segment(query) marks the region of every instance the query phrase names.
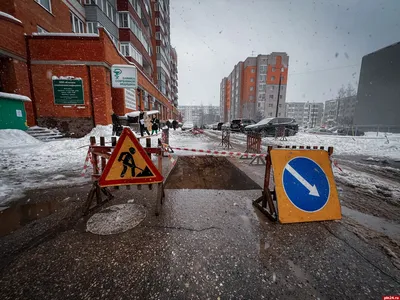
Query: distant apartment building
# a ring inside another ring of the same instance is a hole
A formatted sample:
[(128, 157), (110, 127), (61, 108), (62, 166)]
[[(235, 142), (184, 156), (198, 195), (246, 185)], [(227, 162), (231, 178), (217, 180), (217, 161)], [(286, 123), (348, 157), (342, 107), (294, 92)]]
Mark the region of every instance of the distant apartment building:
[(399, 82), (400, 74), (400, 41), (394, 44), (364, 56), (362, 60), (357, 96), (357, 104), (355, 109), (354, 124), (374, 128), (377, 126), (389, 127), (390, 130), (400, 132), (400, 119), (399, 115), (400, 109), (400, 86)]
[(199, 126), (212, 124), (220, 121), (220, 107), (211, 105), (205, 106), (179, 106), (179, 109), (182, 115), (183, 122), (193, 122), (193, 124)]
[(296, 102), (290, 102), (286, 104), (286, 110), (285, 112), (287, 117), (295, 119), (299, 126), (310, 128), (318, 127), (321, 125), (324, 113), (324, 103)]
[(256, 120), (266, 117), (283, 117), (285, 114), (286, 90), (289, 62), (289, 58), (287, 54), (283, 52), (274, 52), (268, 55), (259, 55), (256, 57), (249, 57), (243, 62), (239, 62), (228, 76), (222, 79), (220, 86), (220, 117), (221, 121), (226, 122), (239, 118), (248, 118)]
[(357, 96), (349, 96), (351, 97), (346, 97), (338, 99), (329, 100), (325, 102), (324, 115), (323, 119), (323, 123), (328, 126), (337, 126), (335, 125), (346, 126), (353, 125), (354, 121), (355, 110), (357, 102)]
[[(180, 115), (178, 110), (177, 55), (170, 43), (170, 0), (9, 0), (0, 2), (0, 72), (0, 92), (21, 94), (29, 97), (33, 101), (24, 103), (27, 119), (27, 124), (58, 128), (65, 133), (74, 132), (77, 137), (89, 132), (93, 126), (110, 124), (112, 111), (119, 115), (140, 109), (160, 111), (160, 119), (176, 118)], [(111, 68), (112, 64), (135, 65), (137, 69), (137, 89), (120, 89), (111, 87)], [(77, 78), (82, 81), (76, 91), (80, 101), (63, 99), (64, 103), (55, 103), (55, 96), (53, 90), (53, 79), (59, 77)]]

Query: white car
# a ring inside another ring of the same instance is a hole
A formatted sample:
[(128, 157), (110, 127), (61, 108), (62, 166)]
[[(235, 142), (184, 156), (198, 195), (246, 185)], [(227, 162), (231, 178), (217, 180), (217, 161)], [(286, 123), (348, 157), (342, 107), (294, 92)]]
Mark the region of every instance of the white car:
[(182, 127), (182, 131), (188, 130), (192, 130), (194, 128), (194, 124), (190, 122), (185, 122), (187, 123), (184, 123)]

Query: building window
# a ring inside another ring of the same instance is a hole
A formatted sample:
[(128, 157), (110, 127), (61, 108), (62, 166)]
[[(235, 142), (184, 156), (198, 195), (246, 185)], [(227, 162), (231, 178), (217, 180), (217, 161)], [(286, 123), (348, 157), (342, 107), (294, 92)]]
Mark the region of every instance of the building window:
[(254, 87), (250, 87), (250, 91), (253, 91), (254, 89)]
[(259, 78), (260, 83), (261, 82), (265, 82), (266, 80), (266, 75), (260, 75)]
[(276, 68), (274, 67), (272, 67), (272, 72), (275, 72), (276, 70)]
[(282, 66), (281, 71), (282, 72), (284, 72), (284, 68)]
[(155, 18), (155, 25), (158, 26), (159, 26), (160, 22), (159, 23), (159, 18)]
[(269, 99), (273, 99), (273, 95), (269, 95)]
[(70, 12), (70, 18), (72, 26), (72, 32), (77, 33), (84, 33), (84, 25), (83, 23), (77, 16)]
[(38, 25), (37, 28), (37, 32), (40, 33), (47, 33), (48, 31), (43, 28), (42, 27)]
[(272, 113), (271, 111), (268, 115), (271, 117), (272, 117)]
[(115, 22), (115, 11), (112, 5), (108, 2), (107, 3), (107, 10), (106, 15), (113, 21), (111, 22)]
[(282, 99), (282, 95), (280, 95), (279, 98)]
[(267, 66), (265, 65), (261, 65), (259, 69), (260, 74), (266, 74), (267, 72)]
[(129, 45), (128, 43), (124, 44), (126, 43), (121, 43), (120, 46), (121, 53), (125, 56), (129, 56)]
[(268, 107), (273, 107), (273, 104), (271, 102), (269, 105), (268, 103)]
[(119, 27), (122, 28), (129, 28), (129, 22), (128, 13), (120, 13), (119, 16)]
[(254, 78), (250, 78), (250, 82), (254, 82)]
[(96, 22), (87, 22), (87, 32), (89, 33), (93, 33), (98, 34), (98, 23)]
[(271, 76), (271, 80), (274, 81), (275, 80), (275, 76)]
[(104, 13), (106, 13), (107, 9), (107, 0), (102, 0), (101, 8)]
[(51, 1), (49, 0), (34, 0), (44, 8), (50, 12), (51, 12)]
[(281, 113), (278, 113), (279, 118), (281, 115)]
[(255, 69), (253, 67), (251, 70), (251, 73), (255, 73)]
[(282, 104), (279, 104), (279, 108), (283, 107), (282, 106)]
[(156, 53), (160, 53), (160, 46), (156, 46)]
[(161, 33), (160, 32), (156, 32), (156, 40), (161, 40)]

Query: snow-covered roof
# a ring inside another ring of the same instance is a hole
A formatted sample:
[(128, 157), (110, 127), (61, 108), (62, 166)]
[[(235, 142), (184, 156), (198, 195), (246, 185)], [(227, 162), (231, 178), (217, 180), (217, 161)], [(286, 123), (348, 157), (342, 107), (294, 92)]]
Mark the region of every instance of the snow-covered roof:
[(12, 20), (18, 22), (22, 24), (22, 22), (18, 19), (14, 17), (13, 16), (1, 11), (0, 12), (0, 16), (2, 16)]
[[(138, 117), (140, 113), (140, 111), (134, 111), (132, 112), (126, 113), (125, 116), (134, 117)], [(145, 114), (150, 115), (157, 114), (160, 112), (157, 110), (153, 110), (151, 111), (144, 111)]]
[(37, 32), (35, 32), (31, 34), (35, 36), (57, 36), (76, 37), (99, 37), (99, 35), (98, 34), (88, 33), (67, 33), (45, 32), (41, 33)]
[(22, 95), (18, 94), (8, 93), (0, 92), (0, 100), (1, 98), (5, 98), (9, 99), (22, 101), (27, 102), (31, 102), (31, 99), (29, 97)]
[(73, 80), (71, 79), (76, 80), (82, 80), (82, 78), (81, 77), (67, 76), (54, 76), (53, 74), (52, 79), (53, 80)]

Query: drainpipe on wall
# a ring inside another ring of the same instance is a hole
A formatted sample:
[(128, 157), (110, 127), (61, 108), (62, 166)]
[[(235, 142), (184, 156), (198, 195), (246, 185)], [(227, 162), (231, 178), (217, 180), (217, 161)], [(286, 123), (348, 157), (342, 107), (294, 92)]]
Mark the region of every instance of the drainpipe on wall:
[(25, 42), (27, 57), (27, 64), (28, 78), (30, 90), (32, 105), (33, 115), (35, 122), (36, 126), (37, 124), (37, 111), (36, 107), (34, 91), (33, 86), (33, 82), (31, 70), (31, 55), (29, 46), (29, 42), (30, 36), (25, 36)]
[(92, 80), (90, 67), (91, 66), (87, 65), (88, 80), (89, 88), (89, 96), (91, 108), (91, 111), (93, 123), (93, 129), (96, 125), (95, 118), (95, 113), (93, 97), (92, 86)]

